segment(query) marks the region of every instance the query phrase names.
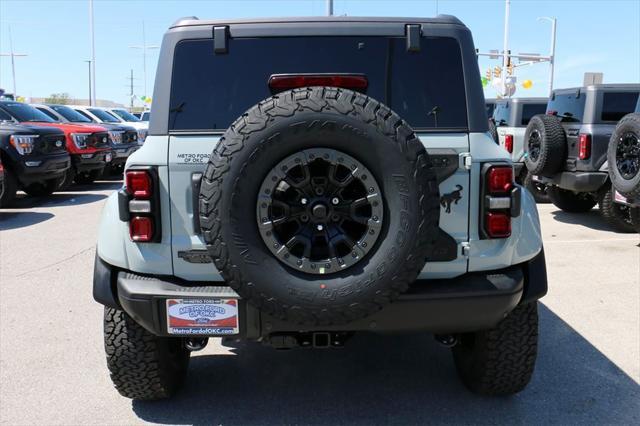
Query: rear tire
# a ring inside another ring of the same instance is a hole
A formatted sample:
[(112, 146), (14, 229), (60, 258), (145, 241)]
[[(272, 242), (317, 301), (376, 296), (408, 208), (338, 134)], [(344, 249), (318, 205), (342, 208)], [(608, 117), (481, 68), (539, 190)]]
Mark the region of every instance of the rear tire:
[(590, 211), (597, 203), (596, 197), (590, 193), (578, 193), (560, 188), (556, 186), (547, 186), (547, 193), (551, 202), (557, 207), (564, 211), (574, 213), (582, 213)]
[(536, 203), (550, 203), (550, 199), (547, 191), (548, 187), (544, 184), (533, 180), (533, 175), (530, 173), (526, 173), (523, 183), (523, 185), (533, 196)]
[(17, 190), (17, 182), (15, 177), (12, 171), (5, 167), (4, 176), (4, 180), (0, 194), (0, 208), (10, 207), (13, 203), (15, 199)]
[(626, 205), (614, 202), (613, 191), (609, 185), (602, 193), (599, 200), (600, 213), (608, 224), (616, 231), (624, 233), (632, 233), (637, 232), (637, 228), (634, 224), (631, 216), (631, 212), (634, 208)]
[(559, 171), (565, 161), (567, 146), (565, 133), (560, 121), (557, 117), (546, 115), (535, 115), (530, 121), (526, 129), (524, 139), (525, 164), (528, 170), (534, 175), (545, 176), (550, 177)]
[(104, 314), (104, 338), (107, 363), (112, 381), (119, 393), (125, 397), (137, 400), (153, 400), (171, 397), (180, 388), (185, 378), (191, 353), (184, 346), (181, 338), (158, 337), (150, 333), (136, 322), (123, 311), (105, 307)]
[(528, 385), (533, 373), (537, 355), (538, 325), (537, 302), (517, 306), (517, 307), (493, 329), (464, 334), (460, 336), (460, 342), (452, 349), (455, 365), (458, 373), (465, 386), (473, 392), (484, 395), (499, 396), (511, 395), (521, 391)]

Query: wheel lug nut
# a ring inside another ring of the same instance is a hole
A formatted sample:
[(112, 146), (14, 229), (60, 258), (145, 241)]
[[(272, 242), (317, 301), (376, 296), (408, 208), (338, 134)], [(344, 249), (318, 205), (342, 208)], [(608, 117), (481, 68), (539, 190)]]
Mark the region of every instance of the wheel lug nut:
[(331, 198), (333, 199), (331, 200), (333, 205), (337, 205), (339, 203), (339, 199), (337, 197), (333, 197), (335, 198)]
[(301, 204), (304, 205), (305, 205), (309, 202), (308, 201), (306, 198), (302, 198), (301, 200)]

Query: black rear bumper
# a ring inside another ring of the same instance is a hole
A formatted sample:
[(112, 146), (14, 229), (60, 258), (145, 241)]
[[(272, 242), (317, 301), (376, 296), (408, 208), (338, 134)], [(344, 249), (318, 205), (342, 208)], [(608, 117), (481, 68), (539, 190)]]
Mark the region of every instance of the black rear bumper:
[[(240, 299), (239, 305), (240, 319), (240, 337), (255, 339), (276, 332), (323, 331), (362, 331), (387, 332), (424, 331), (436, 333), (453, 333), (487, 329), (494, 326), (517, 305), (539, 299), (547, 293), (547, 282), (544, 255), (543, 251), (527, 263), (496, 271), (469, 273), (453, 279), (416, 281), (410, 290), (393, 303), (371, 316), (345, 325), (316, 327), (300, 326), (269, 317)], [(217, 285), (197, 285), (174, 278), (144, 276), (114, 269), (97, 257), (94, 275), (94, 299), (102, 304), (124, 310), (135, 320), (155, 335), (166, 335), (166, 321), (165, 300), (169, 298), (238, 298), (237, 294), (229, 287)]]
[(551, 177), (539, 177), (540, 181), (546, 184), (552, 184), (564, 189), (579, 192), (596, 192), (605, 184), (608, 178), (608, 173), (604, 172), (563, 172)]

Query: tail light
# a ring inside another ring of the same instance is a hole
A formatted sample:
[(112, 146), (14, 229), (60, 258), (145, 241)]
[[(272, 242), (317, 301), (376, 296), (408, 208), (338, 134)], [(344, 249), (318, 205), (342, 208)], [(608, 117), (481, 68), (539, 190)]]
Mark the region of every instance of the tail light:
[(579, 146), (578, 157), (581, 161), (590, 158), (591, 150), (591, 134), (579, 134)]
[(513, 151), (513, 135), (509, 134), (506, 134), (505, 137), (505, 142), (504, 146), (506, 150), (510, 153), (514, 152)]
[(296, 88), (304, 87), (319, 86), (338, 87), (345, 88), (364, 93), (368, 86), (368, 80), (365, 75), (357, 74), (275, 74), (270, 76), (268, 83), (269, 87), (273, 93), (276, 93)]
[(142, 171), (130, 170), (132, 171), (127, 171), (125, 179), (125, 185), (128, 193), (137, 199), (148, 199), (152, 193), (152, 183), (150, 174), (146, 171)]
[(125, 187), (118, 192), (120, 220), (128, 222), (129, 226), (129, 232), (131, 240), (139, 243), (148, 242), (161, 242), (161, 234), (160, 209), (157, 170), (152, 167), (141, 167), (125, 171)]
[(520, 203), (521, 189), (514, 184), (514, 180), (513, 169), (511, 165), (505, 165), (485, 164), (483, 168), (483, 185), (481, 207), (481, 220), (482, 224), (481, 237), (486, 239), (499, 238), (508, 238), (511, 234), (511, 221), (513, 217), (517, 217), (520, 212)]

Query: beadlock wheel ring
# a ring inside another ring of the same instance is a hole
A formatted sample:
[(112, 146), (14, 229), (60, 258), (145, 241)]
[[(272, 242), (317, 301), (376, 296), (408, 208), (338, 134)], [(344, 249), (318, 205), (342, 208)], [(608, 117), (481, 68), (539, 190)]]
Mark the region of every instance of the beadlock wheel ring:
[(624, 179), (629, 180), (633, 179), (637, 175), (640, 170), (640, 141), (637, 135), (631, 132), (628, 132), (621, 137), (618, 143), (616, 151), (616, 166), (620, 174)]
[(257, 222), (260, 234), (267, 247), (278, 260), (294, 269), (311, 274), (329, 274), (344, 270), (358, 263), (371, 251), (379, 236), (382, 227), (384, 209), (382, 193), (372, 173), (360, 162), (352, 157), (337, 150), (325, 148), (315, 148), (298, 152), (279, 162), (266, 176), (260, 188), (257, 200)]

